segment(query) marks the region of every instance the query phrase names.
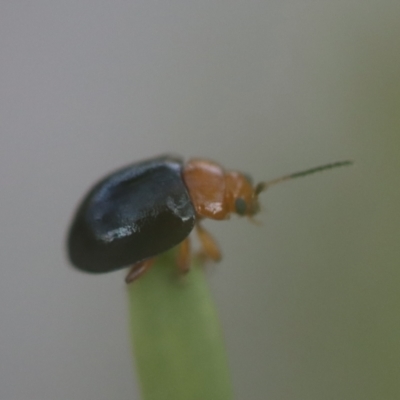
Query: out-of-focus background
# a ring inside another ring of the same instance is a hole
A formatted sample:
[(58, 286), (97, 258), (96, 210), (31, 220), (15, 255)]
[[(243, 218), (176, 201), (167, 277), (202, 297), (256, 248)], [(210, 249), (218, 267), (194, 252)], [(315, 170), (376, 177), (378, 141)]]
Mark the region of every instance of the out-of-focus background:
[(226, 223), (207, 222), (223, 249), (224, 259), (208, 276), (224, 330), (237, 399), (364, 399), (400, 399), (400, 194), (399, 183), (400, 153), (400, 2), (384, 2), (287, 0), (271, 1), (74, 1), (1, 2), (0, 13), (0, 400), (140, 399), (129, 343), (124, 271), (94, 277), (72, 270), (65, 258), (64, 237), (74, 208), (89, 186), (102, 175), (127, 163), (167, 152), (214, 159), (228, 167), (249, 172), (258, 181), (332, 161), (354, 159), (356, 165), (280, 185), (262, 196), (261, 228), (236, 218)]

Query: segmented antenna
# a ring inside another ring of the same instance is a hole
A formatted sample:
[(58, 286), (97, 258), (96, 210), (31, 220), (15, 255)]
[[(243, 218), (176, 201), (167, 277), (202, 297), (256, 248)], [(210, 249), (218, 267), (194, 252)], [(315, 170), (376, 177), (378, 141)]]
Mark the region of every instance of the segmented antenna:
[(274, 185), (281, 182), (308, 175), (318, 172), (338, 167), (352, 165), (353, 161), (346, 160), (348, 161), (341, 161), (323, 165), (302, 171), (283, 176), (272, 180), (271, 181), (258, 183), (255, 188), (255, 194), (257, 195), (266, 190), (270, 186)]

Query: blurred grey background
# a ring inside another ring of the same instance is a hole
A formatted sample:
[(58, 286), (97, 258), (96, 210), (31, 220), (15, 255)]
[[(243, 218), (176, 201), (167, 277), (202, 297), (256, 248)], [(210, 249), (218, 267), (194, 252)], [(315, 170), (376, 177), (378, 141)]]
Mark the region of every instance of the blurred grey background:
[(130, 162), (166, 152), (215, 159), (227, 167), (248, 172), (258, 181), (332, 161), (355, 159), (354, 167), (319, 174), (279, 186), (262, 196), (261, 228), (236, 218), (226, 223), (210, 222), (206, 225), (219, 240), (225, 259), (208, 275), (225, 334), (237, 399), (400, 399), (400, 248), (399, 244), (400, 90), (400, 3), (386, 0), (372, 2), (291, 0), (267, 1), (73, 1), (66, 2), (28, 1), (1, 2), (0, 11), (0, 400), (139, 399), (139, 392), (132, 363), (127, 320), (127, 300), (122, 271), (102, 276), (88, 276), (72, 269), (65, 258), (64, 237), (75, 206), (89, 186), (106, 172)]

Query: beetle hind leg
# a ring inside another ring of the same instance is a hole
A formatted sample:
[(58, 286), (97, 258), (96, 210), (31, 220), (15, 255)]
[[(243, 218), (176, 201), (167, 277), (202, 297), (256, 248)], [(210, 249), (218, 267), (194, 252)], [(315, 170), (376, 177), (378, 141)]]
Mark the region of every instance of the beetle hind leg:
[(217, 243), (210, 233), (206, 230), (198, 223), (196, 225), (196, 231), (202, 247), (199, 255), (201, 259), (206, 260), (211, 260), (218, 263), (221, 259), (221, 253), (217, 244)]
[(152, 266), (154, 262), (154, 258), (150, 258), (139, 262), (133, 265), (130, 269), (127, 276), (126, 276), (125, 281), (128, 285), (129, 284), (136, 280), (140, 277)]
[(180, 272), (184, 274), (188, 272), (190, 268), (191, 249), (189, 236), (179, 245), (179, 246), (177, 258), (177, 265)]

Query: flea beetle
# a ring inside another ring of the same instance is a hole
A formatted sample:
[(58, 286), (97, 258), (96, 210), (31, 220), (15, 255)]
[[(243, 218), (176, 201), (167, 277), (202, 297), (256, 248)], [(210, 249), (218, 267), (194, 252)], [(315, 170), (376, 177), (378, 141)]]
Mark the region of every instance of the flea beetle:
[(202, 159), (192, 159), (185, 163), (178, 157), (162, 156), (129, 165), (105, 177), (90, 190), (79, 207), (71, 225), (68, 238), (68, 252), (70, 260), (77, 269), (93, 273), (104, 273), (132, 266), (126, 278), (127, 283), (134, 281), (142, 275), (152, 264), (154, 257), (178, 245), (177, 266), (181, 272), (187, 272), (190, 264), (190, 249), (189, 234), (195, 227), (202, 247), (201, 254), (207, 259), (218, 261), (221, 257), (219, 249), (213, 238), (200, 223), (202, 219), (226, 220), (233, 214), (252, 218), (259, 210), (258, 195), (273, 184), (327, 169), (351, 164), (350, 160), (325, 165), (281, 177), (272, 181), (259, 183), (254, 186), (248, 176), (239, 172), (226, 170), (214, 162)]

